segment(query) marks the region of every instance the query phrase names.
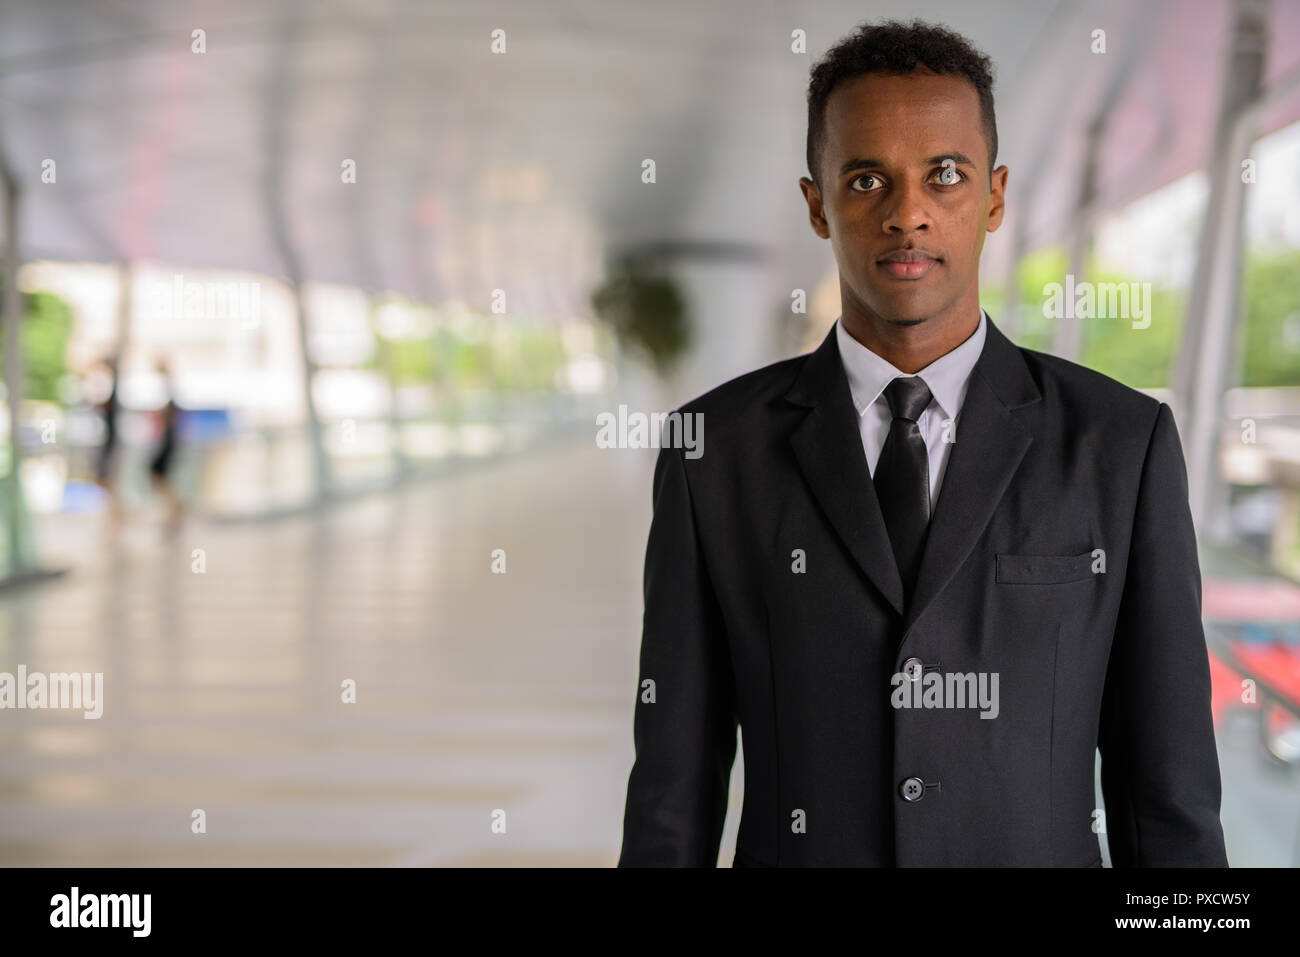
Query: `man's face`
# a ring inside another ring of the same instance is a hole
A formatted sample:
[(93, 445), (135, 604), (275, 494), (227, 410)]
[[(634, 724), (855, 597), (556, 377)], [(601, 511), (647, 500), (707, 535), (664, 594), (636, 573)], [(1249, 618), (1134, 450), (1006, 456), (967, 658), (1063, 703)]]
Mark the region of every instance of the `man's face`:
[(948, 316), (966, 300), (977, 299), (979, 258), (985, 235), (1000, 226), (1007, 169), (1001, 166), (990, 181), (988, 152), (977, 91), (967, 79), (924, 71), (898, 76), (871, 74), (855, 77), (837, 86), (828, 99), (825, 120), (825, 145), (820, 162), (821, 190), (805, 177), (800, 180), (815, 233), (830, 240), (839, 269), (845, 309), (893, 323), (912, 324), (937, 316)]

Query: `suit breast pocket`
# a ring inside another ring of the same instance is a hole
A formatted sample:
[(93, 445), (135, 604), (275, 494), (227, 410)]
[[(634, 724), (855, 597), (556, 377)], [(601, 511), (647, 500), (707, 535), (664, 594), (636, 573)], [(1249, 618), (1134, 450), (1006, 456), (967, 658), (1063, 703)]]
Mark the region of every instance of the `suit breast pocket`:
[(997, 554), (995, 564), (995, 582), (1009, 584), (1056, 584), (1084, 580), (1093, 577), (1092, 567), (1094, 558), (1092, 550), (1077, 555), (1065, 556), (1037, 555)]

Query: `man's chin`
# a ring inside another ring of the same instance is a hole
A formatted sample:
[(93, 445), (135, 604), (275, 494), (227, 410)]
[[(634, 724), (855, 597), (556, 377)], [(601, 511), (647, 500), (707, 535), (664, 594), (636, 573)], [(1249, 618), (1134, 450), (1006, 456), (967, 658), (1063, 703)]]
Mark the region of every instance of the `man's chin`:
[(944, 311), (945, 305), (940, 297), (934, 296), (930, 290), (918, 290), (912, 295), (894, 295), (882, 298), (875, 313), (890, 326), (901, 327), (915, 326), (926, 322)]

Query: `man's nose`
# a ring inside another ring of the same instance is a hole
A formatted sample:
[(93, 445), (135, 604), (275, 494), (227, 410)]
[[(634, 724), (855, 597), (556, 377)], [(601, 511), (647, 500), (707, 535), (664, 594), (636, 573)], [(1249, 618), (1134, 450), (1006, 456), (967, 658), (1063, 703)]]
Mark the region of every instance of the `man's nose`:
[(926, 205), (926, 196), (922, 187), (914, 184), (904, 184), (896, 190), (882, 222), (882, 228), (886, 233), (895, 234), (928, 229), (930, 218)]

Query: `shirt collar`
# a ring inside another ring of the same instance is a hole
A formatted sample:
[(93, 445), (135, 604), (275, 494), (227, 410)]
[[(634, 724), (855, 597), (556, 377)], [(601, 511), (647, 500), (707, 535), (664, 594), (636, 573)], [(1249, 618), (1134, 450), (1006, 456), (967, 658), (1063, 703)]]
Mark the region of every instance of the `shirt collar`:
[[(986, 335), (986, 313), (981, 309), (980, 320), (975, 332), (959, 345), (918, 372), (940, 407), (945, 418), (955, 418), (962, 403), (970, 375), (982, 351)], [(841, 319), (836, 322), (837, 343), (858, 416), (864, 415), (894, 377), (907, 376), (886, 360), (861, 344), (846, 332)]]

